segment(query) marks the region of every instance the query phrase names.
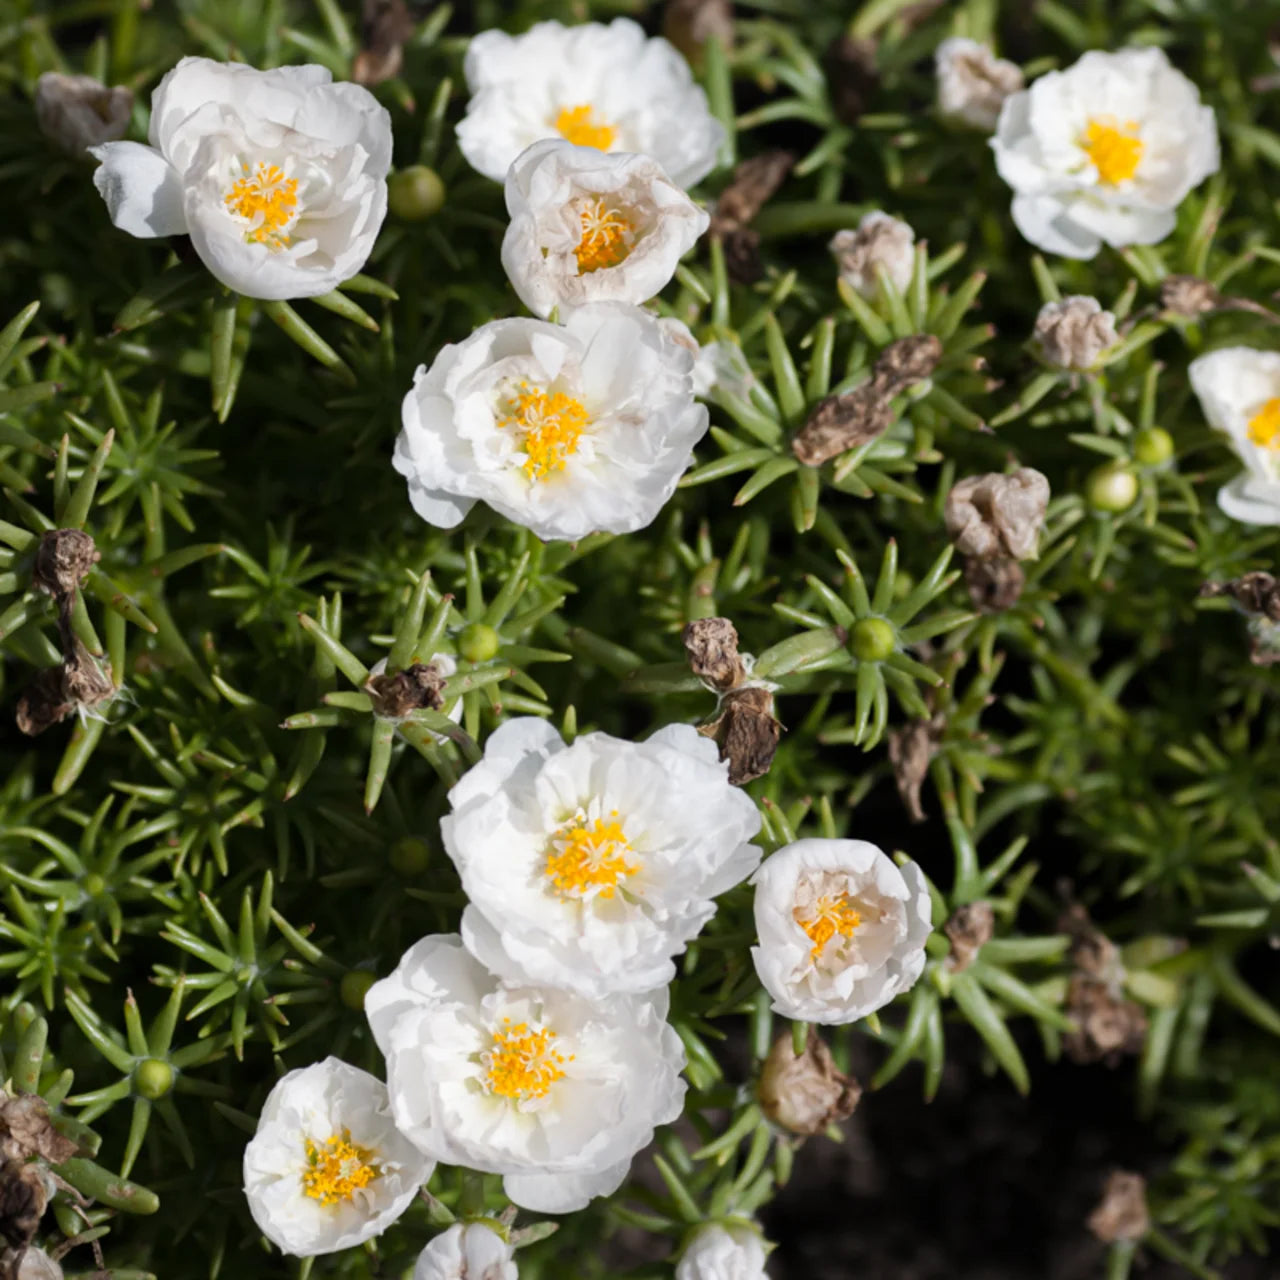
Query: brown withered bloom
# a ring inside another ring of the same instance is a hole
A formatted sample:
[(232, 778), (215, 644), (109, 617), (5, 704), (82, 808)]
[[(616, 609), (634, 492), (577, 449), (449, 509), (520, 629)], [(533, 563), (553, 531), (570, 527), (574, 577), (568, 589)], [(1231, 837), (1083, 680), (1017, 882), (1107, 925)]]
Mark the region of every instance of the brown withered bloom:
[(72, 595), (100, 560), (101, 556), (92, 537), (78, 528), (45, 531), (37, 547), (33, 565), (33, 586), (59, 600)]
[(123, 86), (109, 87), (89, 75), (68, 75), (56, 72), (46, 72), (37, 79), (34, 98), (37, 123), (42, 133), (68, 154), (88, 159), (87, 148), (122, 138), (127, 130), (133, 103), (133, 91)]
[(847, 393), (827, 397), (812, 410), (805, 424), (792, 440), (792, 451), (799, 461), (809, 466), (819, 466), (838, 455), (880, 436), (894, 421), (892, 398), (933, 374), (942, 355), (942, 344), (935, 335), (913, 335), (898, 340), (886, 347), (877, 360), (870, 378)]
[(732, 3), (728, 0), (668, 0), (663, 16), (662, 35), (683, 54), (695, 68), (701, 69), (705, 45), (713, 36), (726, 53), (732, 50), (734, 43), (734, 19)]
[(1202, 598), (1230, 596), (1250, 619), (1250, 628), (1253, 637), (1250, 657), (1253, 665), (1268, 666), (1280, 662), (1280, 580), (1268, 572), (1254, 571), (1245, 574), (1240, 578), (1223, 582), (1204, 582), (1197, 593)]
[(13, 1250), (24, 1250), (35, 1237), (47, 1206), (48, 1194), (44, 1172), (39, 1164), (17, 1159), (0, 1160), (0, 1238)]
[(901, 728), (890, 731), (888, 738), (888, 753), (899, 795), (913, 822), (923, 821), (925, 817), (921, 796), (922, 788), (945, 726), (945, 718), (938, 713), (929, 718), (913, 720)]
[(442, 710), (445, 702), (444, 693), (445, 676), (435, 661), (426, 664), (416, 663), (394, 674), (380, 673), (370, 675), (364, 687), (372, 700), (375, 715), (382, 719), (393, 720), (403, 719), (418, 709)]
[(744, 668), (738, 649), (738, 635), (731, 621), (721, 616), (691, 621), (683, 630), (682, 639), (690, 667), (694, 675), (708, 683), (718, 692), (722, 692), (741, 682), (744, 677)]
[(1253, 300), (1225, 295), (1209, 281), (1193, 275), (1169, 275), (1160, 283), (1160, 308), (1163, 312), (1185, 318), (1195, 318), (1218, 311), (1231, 310), (1244, 311), (1280, 322), (1280, 315)]
[(361, 47), (352, 62), (351, 77), (356, 83), (367, 86), (377, 85), (397, 75), (403, 65), (403, 44), (413, 35), (414, 23), (404, 0), (364, 0), (361, 31)]
[(855, 125), (867, 109), (879, 86), (876, 41), (853, 37), (846, 34), (837, 38), (828, 48), (822, 60), (823, 69), (826, 74), (833, 113), (842, 124)]
[(1118, 948), (1094, 925), (1083, 905), (1074, 902), (1059, 918), (1057, 929), (1071, 937), (1068, 958), (1075, 969), (1068, 986), (1065, 1012), (1078, 1028), (1063, 1038), (1063, 1049), (1073, 1061), (1084, 1064), (1102, 1061), (1114, 1066), (1122, 1055), (1139, 1053), (1146, 1041), (1147, 1019), (1142, 1007), (1123, 995), (1124, 970)]
[(960, 554), (983, 558), (1004, 556), (1019, 560), (1035, 556), (1050, 494), (1048, 480), (1038, 470), (1024, 467), (1010, 474), (991, 473), (964, 478), (951, 488), (946, 500), (944, 514), (948, 534)]
[(36, 736), (80, 710), (92, 711), (114, 693), (114, 685), (109, 675), (72, 631), (66, 619), (70, 607), (69, 603), (60, 620), (65, 650), (71, 654), (59, 666), (40, 671), (19, 697), (14, 716), (20, 731), (29, 736)]
[(0, 1151), (6, 1158), (23, 1160), (38, 1156), (53, 1165), (60, 1164), (75, 1155), (79, 1148), (78, 1143), (62, 1135), (55, 1127), (50, 1117), (48, 1105), (42, 1097), (32, 1094), (20, 1094), (12, 1097), (0, 1093)]
[(764, 205), (780, 187), (795, 162), (794, 154), (786, 151), (774, 150), (752, 157), (737, 165), (730, 183), (720, 195), (711, 216), (709, 235), (721, 243), (729, 276), (737, 283), (749, 284), (759, 279), (764, 272), (759, 257), (759, 236), (749, 225)]
[(691, 621), (681, 635), (692, 672), (717, 693), (719, 699), (715, 716), (697, 727), (699, 732), (713, 739), (720, 748), (720, 759), (729, 764), (729, 783), (740, 786), (768, 772), (783, 729), (773, 714), (773, 695), (768, 689), (748, 682), (748, 671), (738, 650), (738, 635), (730, 619), (716, 617)]
[(861, 1087), (856, 1079), (842, 1073), (837, 1069), (826, 1042), (810, 1026), (804, 1051), (797, 1057), (790, 1032), (778, 1037), (764, 1062), (757, 1090), (760, 1105), (770, 1121), (797, 1135), (811, 1136), (850, 1116), (856, 1108), (861, 1096)]
[(1151, 1223), (1146, 1201), (1146, 1180), (1137, 1173), (1115, 1170), (1108, 1177), (1101, 1200), (1087, 1221), (1089, 1228), (1096, 1238), (1108, 1244), (1120, 1241), (1138, 1241), (1148, 1233)]
[(1119, 341), (1114, 314), (1103, 309), (1096, 298), (1074, 294), (1057, 301), (1045, 303), (1038, 314), (1033, 333), (1033, 340), (1048, 365), (1074, 372), (1081, 372), (1091, 368), (1103, 353)]
[(1017, 560), (1005, 557), (982, 559), (971, 557), (964, 561), (963, 574), (972, 604), (982, 613), (1001, 612), (1010, 608), (1018, 601), (1025, 585), (1025, 574)]
[(994, 910), (989, 902), (977, 901), (958, 908), (943, 927), (951, 946), (951, 953), (948, 964), (952, 972), (960, 972), (969, 967), (976, 958), (982, 947), (993, 936), (995, 919)]

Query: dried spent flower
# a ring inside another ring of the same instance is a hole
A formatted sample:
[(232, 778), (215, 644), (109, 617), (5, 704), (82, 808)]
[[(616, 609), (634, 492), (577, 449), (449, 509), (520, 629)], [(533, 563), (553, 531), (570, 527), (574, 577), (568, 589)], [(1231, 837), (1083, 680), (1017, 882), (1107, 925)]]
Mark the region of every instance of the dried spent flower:
[(843, 34), (828, 47), (822, 61), (823, 69), (826, 73), (833, 112), (842, 124), (855, 125), (866, 110), (879, 85), (876, 43), (872, 40)]
[(1229, 596), (1239, 604), (1246, 614), (1260, 616), (1272, 622), (1280, 623), (1280, 579), (1265, 571), (1254, 571), (1225, 582), (1204, 582), (1197, 593), (1202, 597), (1212, 597)]
[(923, 821), (926, 817), (921, 800), (922, 788), (946, 721), (937, 713), (933, 717), (913, 720), (901, 728), (890, 731), (888, 738), (888, 753), (899, 795), (913, 822)]
[(1072, 1061), (1082, 1064), (1104, 1061), (1113, 1066), (1121, 1055), (1140, 1053), (1146, 1040), (1147, 1020), (1141, 1006), (1119, 994), (1108, 984), (1078, 972), (1069, 982), (1065, 1012), (1077, 1025), (1077, 1031), (1063, 1036), (1063, 1048)]
[(692, 672), (718, 692), (725, 691), (740, 683), (744, 677), (744, 666), (738, 651), (738, 634), (732, 622), (727, 618), (713, 617), (691, 621), (683, 630), (682, 639)]
[(58, 1131), (51, 1120), (48, 1105), (41, 1096), (24, 1094), (13, 1097), (0, 1094), (0, 1153), (7, 1158), (25, 1160), (36, 1156), (53, 1165), (59, 1164), (74, 1156), (79, 1149), (79, 1144)]
[(44, 532), (36, 549), (33, 566), (33, 586), (58, 600), (72, 595), (102, 557), (90, 535), (77, 529), (57, 529)]
[(109, 668), (104, 669), (64, 622), (60, 629), (63, 633), (64, 651), (69, 654), (60, 665), (40, 671), (19, 697), (15, 711), (16, 722), (21, 732), (29, 736), (36, 736), (78, 711), (91, 712), (116, 692)]
[(74, 155), (83, 155), (87, 148), (122, 138), (128, 127), (133, 101), (133, 92), (124, 86), (108, 87), (89, 75), (68, 75), (47, 71), (37, 79), (34, 98), (36, 118), (41, 132), (63, 150)]
[(877, 210), (868, 213), (861, 220), (856, 230), (840, 230), (830, 241), (829, 248), (836, 262), (840, 278), (863, 297), (873, 299), (878, 296), (879, 285), (878, 271), (883, 270), (899, 293), (904, 292), (910, 284), (915, 264), (915, 233), (910, 224)]
[(752, 283), (762, 277), (763, 269), (759, 256), (759, 236), (749, 225), (763, 206), (782, 184), (795, 162), (795, 154), (786, 151), (774, 150), (749, 158), (738, 165), (729, 184), (718, 198), (710, 225), (710, 234), (721, 243), (730, 277), (737, 283)]
[(1150, 1217), (1146, 1201), (1146, 1181), (1137, 1173), (1115, 1170), (1109, 1174), (1101, 1200), (1087, 1220), (1090, 1230), (1101, 1242), (1136, 1241), (1144, 1237), (1150, 1228)]
[(668, 0), (663, 13), (662, 34), (696, 68), (700, 68), (706, 43), (713, 37), (725, 53), (731, 52), (734, 44), (734, 16), (731, 0)]
[(1280, 315), (1251, 299), (1225, 295), (1209, 281), (1193, 275), (1169, 275), (1160, 283), (1160, 308), (1167, 313), (1188, 318), (1195, 318), (1215, 311), (1234, 310), (1250, 312), (1280, 323)]
[(375, 714), (381, 719), (401, 720), (417, 709), (441, 710), (445, 702), (443, 691), (446, 676), (435, 660), (428, 663), (415, 663), (401, 671), (391, 674), (385, 672), (371, 673), (364, 687), (373, 701)]
[(374, 86), (398, 75), (403, 62), (403, 45), (414, 33), (414, 23), (404, 0), (364, 0), (361, 29), (361, 47), (352, 62), (351, 79), (359, 85)]
[(1024, 467), (1010, 474), (990, 473), (965, 478), (952, 487), (946, 499), (944, 515), (948, 534), (959, 552), (972, 558), (1008, 557), (1016, 560), (1035, 557), (1050, 495), (1048, 479), (1036, 469)]
[(983, 945), (991, 939), (994, 931), (995, 918), (993, 906), (987, 901), (977, 901), (959, 907), (942, 927), (952, 947), (948, 965), (953, 972), (960, 972), (967, 968), (976, 958)]
[(998, 556), (989, 558), (967, 557), (963, 565), (964, 580), (973, 606), (983, 613), (1003, 612), (1016, 604), (1025, 585), (1025, 574), (1017, 560)]
[(951, 37), (940, 44), (935, 52), (938, 110), (943, 117), (989, 133), (994, 131), (1005, 99), (1024, 88), (1024, 75), (1016, 64), (997, 57), (987, 45), (965, 37)]
[(772, 1122), (798, 1135), (811, 1136), (852, 1115), (858, 1104), (862, 1090), (857, 1080), (839, 1071), (826, 1043), (811, 1026), (804, 1050), (797, 1057), (791, 1033), (787, 1032), (776, 1039), (763, 1065), (756, 1092), (762, 1108)]
[(1073, 295), (1056, 302), (1048, 302), (1040, 309), (1033, 331), (1033, 340), (1048, 365), (1078, 373), (1090, 369), (1101, 355), (1118, 341), (1114, 313), (1103, 310), (1100, 303), (1093, 297)]
[(39, 1164), (22, 1159), (2, 1159), (0, 1163), (0, 1238), (14, 1249), (24, 1249), (35, 1237), (48, 1204), (49, 1192), (45, 1173)]
[(720, 749), (720, 759), (729, 765), (728, 781), (735, 786), (741, 786), (767, 773), (772, 763), (783, 727), (773, 714), (774, 702), (772, 692), (760, 686), (747, 686), (728, 691), (722, 698), (718, 712), (713, 720), (699, 727), (699, 731), (717, 742)]

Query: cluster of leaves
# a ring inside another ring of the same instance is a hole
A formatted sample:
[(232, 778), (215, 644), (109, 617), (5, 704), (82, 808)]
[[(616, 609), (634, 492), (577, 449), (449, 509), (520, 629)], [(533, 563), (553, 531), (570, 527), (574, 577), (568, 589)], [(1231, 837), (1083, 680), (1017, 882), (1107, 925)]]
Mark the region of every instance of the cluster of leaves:
[[(14, 1088), (43, 1091), (60, 1121), (92, 1135), (97, 1165), (154, 1190), (123, 1202), (96, 1173), (78, 1184), (112, 1275), (282, 1275), (257, 1244), (240, 1195), (239, 1151), (277, 1074), (333, 1052), (377, 1072), (361, 996), (421, 934), (455, 928), (463, 896), (437, 836), (445, 796), (497, 722), (526, 713), (628, 736), (709, 714), (709, 697), (681, 663), (680, 631), (690, 619), (727, 615), (776, 691), (785, 732), (770, 774), (751, 785), (773, 846), (802, 833), (855, 835), (913, 855), (935, 884), (935, 925), (977, 900), (993, 905), (995, 936), (963, 971), (936, 932), (925, 977), (900, 1008), (829, 1037), (839, 1067), (868, 1049), (880, 1064), (872, 1086), (914, 1074), (931, 1097), (955, 1037), (976, 1035), (1013, 1088), (1026, 1092), (1069, 1034), (1070, 939), (1057, 925), (1066, 892), (1122, 950), (1127, 994), (1147, 1010), (1142, 1052), (1115, 1072), (1080, 1066), (1080, 1089), (1131, 1088), (1139, 1114), (1158, 1122), (1167, 1157), (1152, 1183), (1149, 1247), (1204, 1277), (1280, 1222), (1280, 1115), (1274, 1092), (1280, 989), (1266, 944), (1280, 937), (1280, 667), (1251, 666), (1244, 624), (1198, 586), (1277, 566), (1278, 534), (1229, 523), (1212, 496), (1236, 466), (1189, 398), (1187, 360), (1213, 343), (1275, 344), (1266, 316), (1239, 310), (1191, 320), (1161, 308), (1160, 281), (1187, 272), (1262, 304), (1280, 287), (1280, 216), (1266, 193), (1280, 159), (1277, 103), (1247, 86), (1266, 71), (1264, 4), (1142, 0), (1111, 6), (864, 3), (852, 34), (878, 43), (879, 84), (856, 126), (843, 119), (818, 56), (840, 32), (835, 10), (791, 0), (743, 1), (735, 49), (708, 48), (704, 74), (737, 156), (784, 144), (802, 158), (758, 221), (764, 278), (732, 284), (717, 245), (700, 248), (661, 305), (707, 339), (737, 342), (753, 374), (749, 390), (716, 392), (710, 434), (675, 500), (645, 534), (549, 546), (478, 509), (461, 533), (441, 534), (413, 516), (388, 457), (413, 366), (516, 303), (498, 268), (501, 192), (467, 170), (449, 137), (464, 97), (459, 64), (468, 34), (487, 25), (610, 16), (619, 6), (477, 3), (464, 20), (442, 5), (421, 19), (399, 76), (377, 90), (394, 114), (398, 165), (433, 164), (448, 198), (429, 221), (389, 223), (364, 277), (307, 313), (229, 298), (166, 246), (132, 241), (111, 229), (84, 164), (56, 157), (35, 127), (30, 90), (42, 70), (83, 69), (139, 90), (135, 126), (144, 127), (146, 88), (183, 52), (269, 64), (309, 58), (347, 75), (359, 22), (340, 0), (186, 0), (174, 7), (0, 0), (1, 264), (13, 315), (0, 337), (0, 1003), (0, 1044)], [(954, 30), (990, 39), (1036, 70), (1133, 39), (1170, 45), (1216, 107), (1224, 137), (1224, 173), (1187, 201), (1166, 245), (1045, 265), (1016, 237), (981, 137), (951, 133), (931, 116), (931, 49)], [(750, 890), (736, 889), (682, 963), (671, 1015), (690, 1056), (688, 1123), (661, 1134), (652, 1171), (520, 1253), (523, 1276), (609, 1275), (598, 1241), (628, 1225), (652, 1232), (661, 1261), (694, 1221), (756, 1212), (788, 1178), (797, 1144), (762, 1115), (751, 1080), (777, 1031), (751, 966)], [(1013, 458), (1048, 475), (1055, 498), (1021, 600), (997, 615), (973, 608), (947, 545), (941, 507), (952, 482)], [(30, 578), (42, 532), (83, 527), (101, 551), (72, 618), (77, 637), (109, 665), (116, 696), (32, 744), (13, 729), (12, 706), (34, 673), (59, 661), (53, 605)], [(788, 443), (819, 400), (856, 385), (892, 340), (919, 332), (941, 339), (943, 360), (882, 436), (816, 469), (799, 464)], [(924, 241), (909, 290), (870, 302), (838, 287), (823, 241), (875, 206), (907, 218)], [(421, 1205), (373, 1248), (299, 1266), (298, 1275), (400, 1275), (442, 1213), (502, 1207), (498, 1185), (442, 1169)], [(1125, 327), (1124, 342), (1087, 376), (1042, 370), (1026, 342), (1040, 303), (1073, 292), (1099, 296)], [(379, 659), (392, 673), (442, 652), (457, 658), (444, 712), (420, 711), (399, 727), (378, 717), (364, 684)], [(913, 827), (895, 788), (894, 741), (921, 734), (924, 824)], [(1134, 474), (1139, 496), (1118, 512), (1100, 491), (1098, 466)], [(756, 1065), (745, 1077), (718, 1046), (743, 1039)], [(57, 1223), (70, 1238), (86, 1228), (63, 1191)]]

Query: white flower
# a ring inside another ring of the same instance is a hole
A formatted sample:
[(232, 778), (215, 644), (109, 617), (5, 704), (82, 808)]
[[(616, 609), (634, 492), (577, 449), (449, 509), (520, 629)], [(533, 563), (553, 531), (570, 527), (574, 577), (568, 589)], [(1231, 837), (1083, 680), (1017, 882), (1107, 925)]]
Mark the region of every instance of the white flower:
[(461, 1224), (457, 1223), (431, 1240), (419, 1256), (411, 1280), (517, 1280), (519, 1270), (513, 1260), (513, 1250), (498, 1233), (482, 1223)]
[(380, 1234), (403, 1213), (435, 1167), (394, 1126), (386, 1087), (373, 1076), (332, 1057), (304, 1069), (290, 1071), (272, 1089), (263, 1108), (256, 1134), (245, 1149), (243, 1166), (245, 1191), (252, 1217), (262, 1232), (285, 1253), (305, 1257), (350, 1248)]
[(501, 984), (467, 953), (456, 934), (425, 937), (405, 954), (394, 973), (371, 987), (364, 1004), (375, 1039), (385, 1056), (394, 1115), (403, 1134), (434, 1158), (482, 1171), (505, 1174), (505, 1193), (517, 1205), (540, 1212), (563, 1213), (582, 1208), (595, 1196), (612, 1194), (625, 1179), (632, 1157), (651, 1140), (655, 1126), (673, 1121), (681, 1113), (685, 1086), (679, 1075), (686, 1061), (680, 1039), (666, 1021), (666, 991), (647, 997), (617, 996), (595, 1005), (565, 992)]
[(193, 247), (213, 275), (231, 289), (250, 297), (277, 300), (323, 295), (362, 269), (385, 216), (392, 139), (389, 115), (363, 86), (332, 82), (329, 70), (319, 66), (287, 66), (264, 72), (239, 64), (187, 57), (166, 74), (153, 93), (148, 147), (134, 142), (113, 142), (91, 149), (102, 164), (93, 177), (116, 226), (141, 239), (189, 233)]
[(420, 365), (402, 408), (403, 429), (397, 441), (393, 465), (409, 480), (409, 497), (418, 514), (437, 527), (453, 528), (478, 499), (545, 539), (576, 540), (596, 531), (629, 533), (649, 525), (673, 492), (709, 422), (706, 408), (692, 398), (693, 353), (648, 313), (623, 303), (593, 303), (575, 310), (563, 326), (533, 319), (504, 319), (484, 324), (461, 343), (443, 347), (429, 370)]
[(728, 340), (718, 340), (701, 346), (695, 361), (693, 376), (695, 394), (701, 398), (711, 398), (717, 390), (742, 400), (748, 399), (752, 388), (757, 385), (758, 380), (740, 346), (735, 342)]
[(755, 877), (755, 920), (760, 944), (751, 951), (759, 977), (773, 999), (773, 1010), (793, 1019), (832, 1025), (853, 1022), (879, 1009), (916, 982), (925, 964), (924, 944), (931, 930), (931, 903), (924, 876), (913, 862), (900, 868), (875, 845), (856, 839), (803, 839), (781, 849), (765, 860)]
[(504, 180), (510, 165), (531, 143), (558, 136), (580, 146), (650, 155), (682, 189), (693, 186), (711, 171), (724, 138), (723, 126), (712, 116), (703, 90), (694, 82), (686, 60), (663, 38), (647, 38), (642, 28), (631, 19), (618, 18), (609, 24), (589, 23), (567, 27), (556, 21), (539, 22), (519, 37), (490, 29), (471, 39), (465, 61), (465, 75), (473, 96), (457, 129), (460, 150), (474, 169), (498, 181)]
[(995, 129), (1001, 108), (1007, 97), (1023, 88), (1024, 78), (1021, 69), (1012, 62), (997, 58), (987, 45), (962, 37), (951, 37), (940, 44), (935, 52), (938, 108), (941, 116), (990, 133)]
[(686, 1247), (676, 1267), (675, 1280), (768, 1280), (765, 1268), (766, 1254), (763, 1239), (754, 1227), (732, 1223), (711, 1223), (699, 1229)]
[(1114, 314), (1104, 310), (1097, 298), (1076, 295), (1044, 304), (1038, 313), (1033, 332), (1033, 340), (1047, 363), (1061, 369), (1080, 372), (1091, 368), (1101, 355), (1119, 341)]
[(1227, 435), (1233, 448), (1245, 466), (1245, 470), (1217, 493), (1219, 506), (1230, 518), (1254, 525), (1280, 525), (1280, 353), (1244, 347), (1232, 347), (1215, 351), (1190, 363), (1190, 381), (1211, 426)]
[(837, 263), (840, 278), (862, 296), (873, 300), (880, 295), (877, 268), (884, 269), (897, 292), (904, 293), (911, 282), (915, 261), (914, 246), (915, 234), (910, 225), (881, 211), (873, 211), (863, 216), (856, 230), (844, 230), (837, 233), (830, 242), (829, 248)]
[(453, 811), (440, 822), (445, 849), (457, 867), (469, 902), (461, 919), (464, 944), (491, 972), (510, 982), (524, 981), (570, 990), (592, 1000), (621, 992), (641, 993), (669, 983), (676, 976), (673, 960), (716, 912), (715, 896), (744, 880), (759, 864), (760, 850), (749, 842), (762, 824), (754, 802), (732, 785), (714, 743), (688, 725), (670, 725), (639, 744), (598, 732), (583, 735), (567, 746), (547, 720), (528, 716), (508, 721), (487, 738), (484, 756), (448, 794)]
[(1051, 72), (1005, 101), (992, 143), (1000, 176), (1014, 189), (1012, 217), (1022, 236), (1044, 251), (1078, 259), (1094, 257), (1103, 243), (1115, 246), (1158, 243), (1174, 230), (1177, 208), (1189, 191), (1219, 168), (1218, 139), (1213, 109), (1202, 105), (1195, 85), (1170, 65), (1162, 49), (1129, 48), (1116, 53), (1090, 51), (1064, 72)]
[(128, 127), (133, 101), (133, 92), (125, 87), (110, 88), (90, 76), (46, 72), (37, 79), (34, 100), (37, 122), (42, 132), (69, 154), (81, 155), (91, 146), (121, 138)]
[(573, 308), (595, 300), (642, 304), (659, 293), (674, 276), (678, 262), (710, 224), (708, 215), (668, 178), (657, 163), (644, 154), (608, 154), (553, 138), (532, 145), (514, 161), (506, 176), (505, 195), (510, 221), (501, 249), (502, 263), (518, 295), (531, 311), (546, 318), (558, 306), (562, 317)]

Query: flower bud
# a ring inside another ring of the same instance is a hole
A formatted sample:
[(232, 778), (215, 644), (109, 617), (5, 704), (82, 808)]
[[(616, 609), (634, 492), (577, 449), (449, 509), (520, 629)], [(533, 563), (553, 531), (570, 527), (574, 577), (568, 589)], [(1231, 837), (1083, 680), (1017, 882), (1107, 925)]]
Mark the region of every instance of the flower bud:
[(1103, 465), (1092, 472), (1086, 481), (1086, 496), (1089, 504), (1097, 510), (1113, 513), (1120, 513), (1132, 506), (1138, 495), (1138, 481), (1134, 473), (1124, 463), (1116, 462)]
[(861, 1087), (857, 1081), (839, 1071), (824, 1040), (810, 1027), (805, 1049), (799, 1056), (795, 1055), (792, 1035), (788, 1032), (776, 1040), (765, 1061), (758, 1086), (758, 1097), (764, 1112), (772, 1122), (793, 1133), (808, 1136), (822, 1132), (831, 1124), (847, 1118), (855, 1110), (861, 1095)]
[(895, 639), (893, 627), (886, 620), (876, 617), (869, 617), (857, 621), (851, 631), (851, 645), (854, 655), (859, 661), (870, 662), (884, 661), (893, 652)]
[(941, 42), (935, 53), (938, 110), (943, 117), (989, 133), (994, 131), (1005, 99), (1024, 88), (1024, 76), (1017, 64), (996, 57), (990, 48), (976, 41), (961, 37), (954, 37)]
[(881, 211), (873, 211), (863, 217), (856, 230), (844, 230), (837, 233), (828, 246), (836, 261), (841, 279), (862, 296), (872, 300), (879, 296), (877, 268), (882, 268), (895, 288), (901, 293), (908, 289), (914, 270), (914, 248), (915, 234), (910, 225)]
[(175, 1074), (172, 1067), (169, 1063), (157, 1058), (146, 1058), (136, 1066), (134, 1076), (134, 1084), (138, 1094), (142, 1097), (154, 1101), (167, 1095), (173, 1086)]
[(407, 836), (395, 841), (389, 852), (389, 861), (392, 868), (397, 874), (406, 877), (416, 876), (424, 872), (429, 864), (431, 853), (430, 848), (424, 840), (416, 837)]
[(37, 81), (34, 100), (37, 120), (41, 132), (63, 150), (74, 155), (82, 155), (87, 148), (122, 138), (128, 127), (133, 101), (133, 93), (125, 87), (109, 88), (90, 76), (49, 72), (41, 75)]
[(1093, 366), (1102, 353), (1118, 341), (1114, 314), (1103, 310), (1097, 299), (1086, 296), (1070, 296), (1060, 301), (1046, 303), (1039, 312), (1033, 332), (1033, 340), (1048, 365), (1074, 372), (1085, 371)]
[(358, 1012), (363, 1010), (365, 995), (377, 980), (376, 975), (366, 970), (351, 970), (342, 977), (340, 984), (340, 998), (346, 1007)]
[(1169, 432), (1160, 427), (1152, 426), (1141, 430), (1134, 436), (1133, 451), (1135, 460), (1141, 465), (1147, 467), (1154, 467), (1162, 465), (1172, 457), (1175, 451), (1174, 441)]
[(404, 221), (418, 221), (427, 219), (439, 211), (445, 202), (446, 188), (435, 170), (423, 165), (414, 165), (390, 175), (388, 179), (388, 207), (393, 216)]
[(483, 623), (471, 623), (466, 626), (459, 635), (458, 645), (461, 656), (471, 663), (482, 663), (490, 660), (497, 654), (501, 645), (501, 638), (494, 628)]

